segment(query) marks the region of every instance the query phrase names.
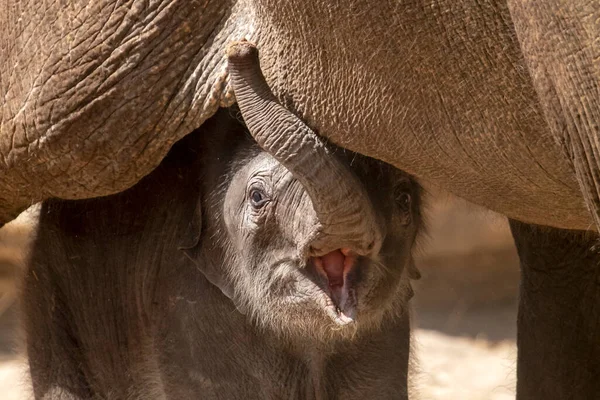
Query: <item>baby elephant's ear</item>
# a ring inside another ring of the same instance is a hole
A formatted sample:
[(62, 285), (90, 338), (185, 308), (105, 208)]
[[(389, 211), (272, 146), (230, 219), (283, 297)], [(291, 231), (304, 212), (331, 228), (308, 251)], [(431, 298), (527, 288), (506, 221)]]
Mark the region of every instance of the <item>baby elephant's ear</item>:
[[(183, 238), (179, 249), (183, 252), (210, 283), (220, 289), (223, 294), (230, 299), (234, 301), (234, 294), (233, 287), (222, 271), (218, 266), (213, 265), (203, 258), (201, 251), (202, 219), (202, 210), (201, 201), (199, 201), (186, 228), (183, 233)], [(236, 304), (237, 309), (241, 311), (243, 310)]]
[(187, 255), (191, 257), (191, 253), (195, 253), (194, 249), (199, 248), (202, 231), (202, 212), (201, 201), (199, 200), (194, 209), (191, 218), (188, 222), (187, 225), (183, 230), (179, 247), (179, 250), (185, 251)]

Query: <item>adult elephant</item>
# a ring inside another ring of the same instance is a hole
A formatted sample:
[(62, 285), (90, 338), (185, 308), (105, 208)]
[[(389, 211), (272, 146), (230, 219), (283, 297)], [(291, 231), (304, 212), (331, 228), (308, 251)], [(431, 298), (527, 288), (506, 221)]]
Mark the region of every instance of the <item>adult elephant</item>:
[(466, 0), (443, 1), (282, 0), (164, 0), (111, 2), (80, 0), (61, 2), (1, 0), (0, 27), (0, 93), (3, 99), (0, 121), (0, 220), (6, 222), (32, 203), (49, 197), (84, 198), (115, 193), (131, 186), (156, 166), (174, 142), (203, 123), (219, 106), (233, 103), (225, 73), (226, 42), (246, 38), (260, 45), (263, 72), (281, 102), (335, 143), (392, 164), (461, 197), (508, 216), (522, 261), (522, 290), (519, 317), (518, 398), (587, 398), (600, 390), (600, 361), (598, 256), (594, 247), (600, 219), (600, 140), (598, 136), (600, 89), (600, 3), (594, 1)]

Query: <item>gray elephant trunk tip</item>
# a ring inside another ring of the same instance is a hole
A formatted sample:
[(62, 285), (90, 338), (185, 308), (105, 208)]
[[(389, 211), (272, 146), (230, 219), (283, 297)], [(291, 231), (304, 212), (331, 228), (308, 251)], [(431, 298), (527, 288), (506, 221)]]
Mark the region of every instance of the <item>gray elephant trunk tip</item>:
[(243, 40), (229, 43), (226, 50), (226, 54), (229, 62), (236, 63), (241, 63), (246, 62), (251, 63), (258, 58), (258, 50), (256, 46), (250, 42)]

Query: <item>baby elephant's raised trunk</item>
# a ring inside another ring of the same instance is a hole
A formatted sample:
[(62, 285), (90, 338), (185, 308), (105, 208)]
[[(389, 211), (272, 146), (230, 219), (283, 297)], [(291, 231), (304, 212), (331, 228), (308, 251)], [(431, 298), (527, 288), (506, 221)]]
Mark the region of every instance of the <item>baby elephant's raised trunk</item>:
[(337, 248), (349, 248), (359, 254), (368, 255), (380, 244), (382, 235), (378, 229), (371, 203), (364, 189), (357, 179), (329, 150), (322, 139), (291, 112), (283, 107), (277, 100), (269, 88), (260, 68), (257, 49), (253, 44), (244, 41), (230, 44), (227, 50), (230, 77), (238, 104), (248, 129), (258, 144), (286, 167), (305, 188), (312, 201), (320, 225), (316, 230), (316, 234), (307, 245), (313, 246), (314, 252), (323, 254)]

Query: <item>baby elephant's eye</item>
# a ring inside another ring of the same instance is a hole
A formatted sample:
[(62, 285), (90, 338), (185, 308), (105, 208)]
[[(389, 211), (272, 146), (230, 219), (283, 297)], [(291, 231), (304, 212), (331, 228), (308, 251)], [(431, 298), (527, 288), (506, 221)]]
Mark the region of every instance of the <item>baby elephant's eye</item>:
[(412, 207), (411, 204), (412, 199), (410, 194), (404, 191), (400, 191), (395, 194), (396, 203), (400, 212), (401, 223), (404, 225), (408, 225), (412, 221), (411, 210)]
[(400, 193), (396, 195), (396, 201), (402, 206), (407, 206), (409, 205), (411, 201), (411, 197), (409, 193)]
[(268, 197), (266, 195), (262, 190), (258, 189), (252, 189), (249, 194), (250, 203), (255, 209), (259, 209), (263, 207), (268, 201)]

